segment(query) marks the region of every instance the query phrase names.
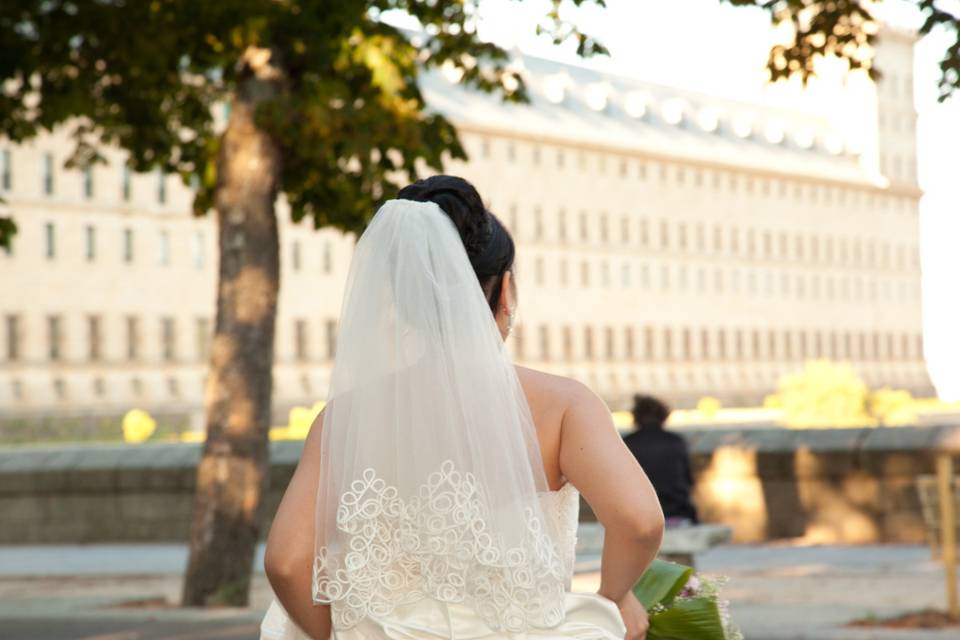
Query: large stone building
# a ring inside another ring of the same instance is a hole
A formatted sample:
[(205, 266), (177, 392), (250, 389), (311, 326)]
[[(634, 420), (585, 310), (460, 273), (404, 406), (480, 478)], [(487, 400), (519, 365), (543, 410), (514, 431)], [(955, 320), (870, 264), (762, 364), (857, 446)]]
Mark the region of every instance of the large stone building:
[[(697, 95), (538, 59), (517, 58), (530, 87), (531, 105), (511, 105), (460, 88), (448, 72), (432, 74), (422, 81), (429, 104), (456, 122), (471, 160), (452, 163), (448, 171), (470, 178), (517, 238), (520, 311), (512, 347), (521, 363), (585, 380), (613, 405), (621, 406), (632, 392), (643, 389), (688, 404), (707, 394), (732, 402), (757, 401), (775, 388), (779, 376), (819, 356), (853, 363), (870, 385), (892, 385), (928, 395), (920, 316), (915, 124), (912, 96), (912, 43), (907, 37), (887, 33), (878, 53), (886, 80), (847, 102), (847, 121), (837, 109), (782, 109)], [(82, 173), (61, 168), (72, 143), (63, 131), (18, 147), (0, 142), (0, 189), (20, 228), (13, 252), (0, 256), (0, 418), (60, 415), (115, 415), (135, 405), (166, 414), (200, 416), (213, 310), (217, 258), (213, 217), (192, 218), (189, 192), (175, 177), (126, 173), (120, 152), (106, 150), (109, 163)], [(332, 362), (338, 313), (354, 240), (339, 233), (292, 224), (281, 202), (282, 283), (276, 345), (275, 400), (279, 418), (291, 406), (323, 399)]]

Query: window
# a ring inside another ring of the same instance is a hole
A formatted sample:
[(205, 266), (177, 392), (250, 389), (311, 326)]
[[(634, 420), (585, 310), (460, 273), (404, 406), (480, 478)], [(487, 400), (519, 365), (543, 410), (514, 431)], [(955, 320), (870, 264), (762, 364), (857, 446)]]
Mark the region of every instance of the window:
[(615, 359), (615, 345), (614, 330), (611, 326), (604, 329), (604, 352), (606, 359), (611, 360)]
[(192, 238), (192, 250), (194, 266), (198, 269), (203, 269), (205, 262), (205, 234), (201, 231), (195, 231)]
[(567, 236), (567, 227), (566, 212), (564, 209), (560, 209), (558, 213), (558, 237), (561, 242), (566, 243), (568, 239)]
[(127, 316), (126, 321), (126, 342), (127, 360), (132, 362), (138, 360), (140, 355), (140, 330), (138, 318), (131, 316)]
[(43, 191), (45, 195), (52, 195), (54, 192), (54, 159), (52, 153), (45, 153), (43, 156)]
[(0, 163), (3, 163), (0, 167), (0, 186), (5, 191), (10, 191), (12, 188), (12, 155), (10, 149), (4, 149), (0, 155)]
[(95, 228), (91, 225), (85, 225), (85, 257), (88, 262), (94, 261), (96, 252), (96, 241)]
[(565, 155), (563, 149), (558, 149), (556, 156), (557, 168), (563, 169), (565, 163)]
[(624, 356), (628, 359), (633, 359), (635, 356), (634, 331), (632, 327), (625, 327), (623, 335), (624, 337)]
[(333, 360), (336, 352), (337, 328), (336, 320), (331, 319), (326, 321), (326, 354), (328, 360)]
[(573, 336), (573, 332), (572, 328), (568, 326), (564, 326), (562, 330), (563, 350), (564, 358), (568, 361), (573, 360), (574, 355)]
[(330, 241), (326, 241), (324, 245), (322, 257), (322, 269), (325, 274), (330, 274), (332, 271), (333, 262), (332, 249), (332, 245)]
[(544, 235), (544, 228), (542, 211), (540, 207), (536, 207), (534, 211), (534, 235), (536, 240), (542, 240)]
[(166, 174), (162, 171), (158, 171), (157, 176), (157, 185), (156, 196), (158, 204), (165, 204), (167, 199), (166, 180)]
[(550, 358), (550, 349), (549, 330), (546, 325), (541, 325), (538, 330), (540, 354), (541, 361), (548, 361)]
[(121, 197), (124, 202), (129, 202), (131, 198), (131, 172), (128, 166), (124, 165), (122, 169), (122, 178)]
[(681, 360), (688, 360), (692, 358), (692, 345), (693, 339), (691, 330), (688, 328), (683, 328), (681, 335), (681, 343), (679, 346), (679, 353), (678, 355)]
[(507, 146), (507, 159), (510, 161), (514, 161), (516, 156), (515, 146), (513, 142), (509, 142)]
[(559, 265), (559, 279), (561, 287), (565, 287), (568, 285), (569, 277), (568, 270), (569, 272), (567, 259), (561, 258)]
[(158, 256), (158, 261), (161, 266), (166, 266), (170, 264), (170, 237), (169, 232), (161, 229), (159, 237)]
[(545, 281), (545, 272), (544, 259), (541, 257), (536, 257), (534, 264), (535, 276), (535, 280), (538, 285), (543, 285)]
[(584, 355), (587, 360), (592, 359), (594, 354), (593, 345), (593, 332), (592, 327), (588, 326), (584, 328)]
[(588, 219), (586, 211), (581, 211), (579, 215), (579, 227), (580, 237), (582, 241), (588, 241)]
[(176, 347), (175, 324), (174, 318), (170, 317), (165, 317), (161, 319), (161, 348), (162, 358), (166, 361), (170, 362), (176, 360)]
[(54, 223), (50, 222), (45, 224), (45, 254), (46, 258), (51, 260), (55, 257), (56, 251), (56, 240)]
[(669, 248), (670, 242), (669, 224), (667, 220), (660, 220), (660, 248), (665, 249)]
[(511, 203), (508, 208), (508, 214), (509, 218), (508, 223), (509, 230), (514, 234), (517, 234), (519, 228), (518, 209), (516, 203)]
[(747, 230), (746, 237), (746, 252), (749, 257), (754, 257), (756, 253), (756, 233), (755, 229), (751, 228)]
[(484, 136), (481, 140), (481, 155), (485, 158), (489, 158), (490, 154), (490, 146), (489, 139)]
[(525, 348), (524, 333), (524, 326), (518, 323), (513, 329), (510, 335), (513, 339), (514, 345), (514, 352), (518, 360), (522, 360), (524, 357)]
[(291, 244), (291, 266), (293, 271), (298, 272), (301, 268), (301, 248), (299, 240), (294, 240)]
[(85, 199), (92, 199), (94, 195), (94, 184), (93, 167), (88, 165), (83, 171), (83, 191)]
[(128, 263), (132, 262), (134, 257), (133, 234), (133, 230), (129, 228), (125, 228), (123, 231), (123, 260)]
[(20, 345), (21, 339), (20, 316), (9, 313), (5, 318), (6, 340), (6, 357), (8, 361), (14, 362), (20, 360), (21, 354)]
[(295, 344), (295, 359), (302, 362), (308, 360), (308, 329), (306, 320), (301, 319), (297, 319), (294, 324)]
[(621, 267), (621, 283), (624, 288), (628, 288), (632, 286), (632, 272), (630, 263), (624, 262)]
[(581, 285), (588, 288), (590, 279), (589, 267), (589, 263), (585, 260), (581, 262)]
[(628, 216), (624, 215), (621, 219), (621, 241), (623, 244), (627, 244), (631, 241), (630, 226), (630, 220)]
[(532, 148), (532, 164), (536, 165), (540, 165), (541, 154), (541, 150), (539, 145), (534, 145)]
[(672, 361), (674, 356), (673, 349), (673, 334), (671, 329), (665, 327), (663, 330), (663, 341), (662, 346), (664, 359), (668, 361)]
[(205, 317), (198, 317), (195, 321), (195, 334), (196, 354), (198, 362), (203, 362), (209, 359), (211, 337), (210, 320)]
[(87, 317), (88, 337), (89, 361), (99, 361), (102, 357), (102, 341), (101, 320), (99, 316), (95, 315), (91, 315)]
[(605, 213), (601, 213), (599, 218), (600, 228), (600, 240), (605, 243), (609, 241), (609, 234), (608, 215)]
[(653, 327), (644, 327), (644, 355), (648, 361), (652, 361), (656, 359), (655, 346), (655, 339)]
[(640, 219), (640, 242), (643, 247), (648, 247), (649, 245), (650, 238), (648, 221), (645, 219)]
[(62, 318), (57, 315), (52, 315), (47, 317), (48, 341), (48, 356), (51, 361), (59, 361), (62, 357), (62, 343), (63, 339), (62, 330)]

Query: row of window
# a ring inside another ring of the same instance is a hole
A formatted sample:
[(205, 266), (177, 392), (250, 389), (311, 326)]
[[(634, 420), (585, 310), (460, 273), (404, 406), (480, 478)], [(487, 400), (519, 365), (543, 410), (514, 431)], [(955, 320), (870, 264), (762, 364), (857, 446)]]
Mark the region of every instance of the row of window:
[[(64, 348), (66, 339), (64, 317), (58, 313), (45, 316), (46, 356), (50, 362), (64, 361)], [(161, 357), (164, 361), (173, 362), (180, 360), (182, 355), (178, 351), (177, 321), (174, 317), (166, 316), (160, 318), (154, 329), (159, 340)], [(124, 343), (124, 358), (131, 362), (140, 361), (143, 355), (144, 323), (140, 317), (130, 315), (123, 318)], [(7, 361), (14, 362), (23, 361), (23, 343), (25, 328), (23, 318), (17, 314), (7, 314), (4, 320), (6, 345), (5, 356)], [(104, 323), (101, 315), (91, 314), (84, 318), (87, 359), (93, 362), (104, 361)], [(194, 355), (199, 361), (208, 358), (211, 335), (211, 324), (209, 318), (199, 317), (194, 320)]]
[(690, 252), (699, 255), (726, 255), (760, 259), (808, 261), (830, 266), (902, 269), (919, 266), (919, 252), (915, 246), (858, 237), (795, 233), (702, 222), (678, 222), (665, 219), (654, 220), (629, 214), (614, 216), (606, 212), (595, 214), (582, 210), (575, 215), (562, 208), (547, 213), (539, 206), (533, 208), (531, 215), (520, 215), (516, 203), (507, 206), (508, 218), (504, 221), (517, 239), (536, 242), (553, 241), (565, 244), (575, 240), (581, 243), (595, 242), (665, 251)]
[[(178, 324), (176, 317), (161, 317), (154, 328), (159, 341), (161, 358), (167, 362), (181, 361), (185, 354), (179, 353)], [(58, 314), (45, 316), (46, 356), (49, 361), (55, 362), (64, 361), (65, 328), (63, 316)], [(130, 315), (123, 318), (124, 343), (124, 358), (130, 362), (140, 361), (143, 354), (144, 326), (140, 317)], [(101, 315), (91, 314), (85, 317), (86, 357), (90, 362), (104, 361), (104, 323)], [(12, 362), (23, 361), (24, 321), (19, 314), (7, 314), (5, 318), (6, 360)], [(211, 323), (208, 317), (196, 317), (193, 326), (194, 351), (192, 357), (202, 362), (208, 359), (211, 335)], [(311, 346), (308, 321), (304, 319), (294, 319), (294, 338), (293, 351), (298, 362), (311, 360)], [(332, 361), (336, 344), (336, 321), (330, 319), (325, 323), (325, 358)]]
[[(57, 376), (51, 381), (53, 394), (57, 400), (65, 401), (70, 399), (70, 390), (67, 382), (64, 378)], [(107, 396), (107, 384), (103, 377), (95, 377), (92, 381), (90, 391), (95, 399), (101, 399)], [(129, 379), (130, 394), (136, 398), (142, 398), (146, 396), (146, 386), (140, 377), (134, 376)], [(168, 376), (164, 382), (167, 396), (171, 398), (179, 398), (182, 394), (179, 380), (173, 376)], [(11, 394), (14, 400), (23, 401), (27, 399), (27, 393), (22, 380), (15, 378), (11, 380)], [(89, 397), (87, 392), (82, 392), (81, 397), (85, 399)]]
[[(94, 224), (83, 225), (83, 257), (88, 262), (97, 261), (102, 234)], [(201, 230), (195, 230), (190, 237), (192, 262), (194, 267), (198, 269), (204, 268), (207, 262), (206, 233)], [(156, 233), (155, 257), (158, 265), (168, 267), (171, 263), (171, 233), (165, 229), (158, 229)], [(43, 244), (43, 253), (47, 260), (55, 260), (58, 255), (58, 230), (55, 223), (49, 222), (44, 224)], [(131, 227), (122, 228), (120, 239), (122, 261), (132, 264), (135, 260), (135, 232)], [(301, 240), (295, 240), (290, 243), (290, 253), (291, 267), (293, 271), (301, 271), (303, 266), (303, 255)], [(325, 242), (321, 252), (321, 271), (326, 274), (332, 273), (334, 266), (333, 246), (331, 242)]]
[(621, 288), (626, 289), (638, 288), (649, 291), (747, 294), (751, 296), (778, 297), (817, 300), (878, 301), (896, 301), (903, 302), (920, 300), (919, 283), (912, 279), (862, 276), (841, 276), (792, 272), (779, 269), (714, 267), (666, 263), (653, 264), (635, 259), (618, 261), (541, 257), (523, 261), (517, 275), (520, 286), (529, 281), (537, 287)]
[[(572, 370), (565, 372), (568, 377), (575, 378), (582, 377), (594, 389), (608, 395), (620, 392), (633, 393), (642, 386), (649, 388), (664, 388), (673, 392), (684, 390), (688, 392), (704, 389), (712, 392), (737, 386), (743, 391), (750, 389), (768, 389), (775, 385), (781, 371), (767, 367), (754, 370), (748, 367), (718, 372), (705, 367), (700, 369), (658, 371), (650, 370), (646, 372), (642, 384), (637, 369), (610, 371), (605, 375), (599, 375), (596, 371), (582, 372)], [(152, 385), (148, 386), (141, 377), (134, 375), (127, 380), (130, 396), (140, 399), (161, 400), (156, 395), (159, 390), (171, 399), (182, 398), (181, 381), (175, 376), (171, 375), (164, 378), (160, 389)], [(85, 401), (92, 397), (99, 400), (108, 397), (107, 381), (99, 375), (88, 381), (89, 391), (79, 388), (79, 397)], [(55, 376), (51, 382), (53, 394), (60, 401), (68, 401), (79, 382), (73, 380), (73, 388), (62, 376)], [(895, 380), (898, 386), (908, 382), (906, 371), (892, 374), (888, 371), (879, 374), (873, 367), (862, 373), (867, 380), (882, 376), (880, 384), (889, 384)], [(12, 397), (16, 401), (26, 401), (28, 395), (26, 386), (21, 379), (15, 377), (10, 380)], [(300, 391), (306, 398), (323, 389), (316, 389), (309, 375), (303, 373), (299, 377)], [(205, 377), (200, 383), (201, 389), (206, 383)], [(286, 392), (291, 395), (294, 390), (287, 388)], [(195, 393), (190, 395), (195, 398), (199, 395)], [(121, 388), (120, 395), (126, 393)]]
[(683, 327), (593, 327), (553, 326), (542, 324), (535, 327), (516, 326), (513, 333), (514, 352), (519, 360), (543, 361), (604, 360), (687, 361), (724, 361), (759, 360), (775, 361), (824, 358), (869, 361), (914, 361), (923, 359), (923, 343), (921, 334), (887, 332), (818, 330), (718, 329)]
[[(544, 324), (536, 327), (536, 349), (531, 351), (525, 325), (518, 325), (513, 332), (514, 347), (518, 358), (548, 361), (559, 355), (565, 360), (601, 358), (605, 359), (686, 360), (696, 359), (709, 360), (843, 358), (866, 360), (918, 360), (923, 358), (922, 335), (907, 333), (816, 330), (712, 329), (705, 328), (639, 327), (553, 327)], [(171, 363), (179, 360), (176, 318), (161, 317), (157, 327), (162, 359)], [(15, 314), (5, 316), (6, 360), (14, 362), (22, 360), (23, 318)], [(63, 318), (60, 314), (45, 317), (49, 361), (63, 361), (65, 336)], [(125, 316), (124, 321), (126, 360), (136, 363), (142, 356), (143, 330), (141, 317)], [(104, 360), (102, 316), (88, 314), (86, 321), (87, 358), (94, 362)], [(312, 360), (310, 326), (306, 318), (293, 319), (293, 350), (295, 359), (304, 362)], [(205, 361), (209, 354), (211, 324), (209, 318), (197, 317), (194, 322), (195, 359)], [(335, 354), (337, 325), (331, 318), (324, 325), (324, 358), (331, 361)]]
[(573, 150), (565, 146), (536, 143), (523, 143), (510, 138), (492, 138), (484, 136), (479, 139), (479, 158), (496, 162), (517, 162), (522, 152), (524, 160), (535, 166), (552, 166), (559, 170), (574, 168), (580, 176), (589, 170), (603, 176), (609, 174), (612, 166), (620, 179), (634, 179), (646, 182), (654, 180), (686, 189), (693, 187), (734, 194), (757, 195), (791, 201), (798, 204), (864, 207), (869, 210), (886, 210), (909, 212), (915, 211), (915, 199), (883, 193), (871, 188), (858, 188), (830, 185), (798, 179), (762, 176), (742, 171), (715, 169), (664, 161), (645, 159), (604, 151)]
[[(88, 262), (95, 262), (99, 255), (102, 235), (94, 224), (83, 225), (83, 257)], [(155, 231), (155, 255), (158, 266), (167, 266), (171, 265), (171, 235), (169, 230), (160, 229)], [(55, 260), (59, 254), (58, 231), (56, 223), (48, 222), (44, 224), (43, 243), (43, 254), (47, 260)], [(206, 235), (204, 231), (197, 230), (191, 234), (191, 252), (193, 265), (201, 270), (206, 264)], [(120, 231), (121, 259), (128, 264), (136, 261), (136, 240), (134, 228), (126, 227)]]
[[(47, 152), (41, 156), (41, 175), (40, 191), (47, 196), (54, 196), (59, 179), (60, 173), (53, 153)], [(14, 164), (12, 151), (4, 148), (0, 153), (0, 188), (5, 191), (11, 191), (14, 187)], [(97, 169), (91, 166), (79, 171), (83, 197), (87, 200), (92, 200), (97, 194), (95, 179)], [(169, 176), (165, 173), (160, 171), (154, 171), (154, 177), (155, 181), (154, 192), (155, 201), (159, 204), (165, 204), (167, 200), (167, 181)], [(132, 172), (125, 164), (121, 169), (121, 179), (119, 196), (121, 201), (128, 202), (132, 200)], [(77, 174), (73, 170), (67, 174)]]

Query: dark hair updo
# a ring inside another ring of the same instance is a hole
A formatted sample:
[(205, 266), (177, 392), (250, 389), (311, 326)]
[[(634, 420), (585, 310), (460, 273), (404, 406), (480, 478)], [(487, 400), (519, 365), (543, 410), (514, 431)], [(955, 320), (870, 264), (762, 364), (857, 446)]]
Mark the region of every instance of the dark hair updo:
[(499, 220), (485, 208), (480, 195), (472, 184), (460, 177), (445, 175), (437, 175), (416, 182), (401, 189), (397, 198), (421, 202), (432, 202), (438, 205), (455, 224), (482, 289), (494, 314), (500, 297), (504, 273), (512, 269), (515, 257), (515, 247), (512, 237)]

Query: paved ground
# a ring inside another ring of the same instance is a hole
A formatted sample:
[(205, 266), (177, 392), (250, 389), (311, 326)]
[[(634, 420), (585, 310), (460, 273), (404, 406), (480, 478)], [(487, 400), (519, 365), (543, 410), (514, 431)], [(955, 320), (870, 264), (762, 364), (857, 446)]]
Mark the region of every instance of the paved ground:
[[(4, 640), (256, 640), (259, 620), (272, 595), (262, 572), (255, 577), (250, 609), (188, 610), (146, 606), (117, 606), (127, 601), (177, 602), (186, 556), (185, 548), (178, 545), (101, 545), (66, 547), (0, 547), (0, 637)], [(949, 632), (894, 632), (845, 628), (846, 621), (869, 615), (888, 616), (899, 612), (943, 605), (944, 584), (940, 567), (931, 561), (927, 548), (908, 546), (816, 547), (768, 545), (722, 547), (698, 557), (699, 570), (731, 577), (725, 592), (748, 640), (940, 640), (960, 638), (960, 628)], [(583, 573), (576, 577), (575, 589), (594, 589), (599, 578), (595, 573)]]

